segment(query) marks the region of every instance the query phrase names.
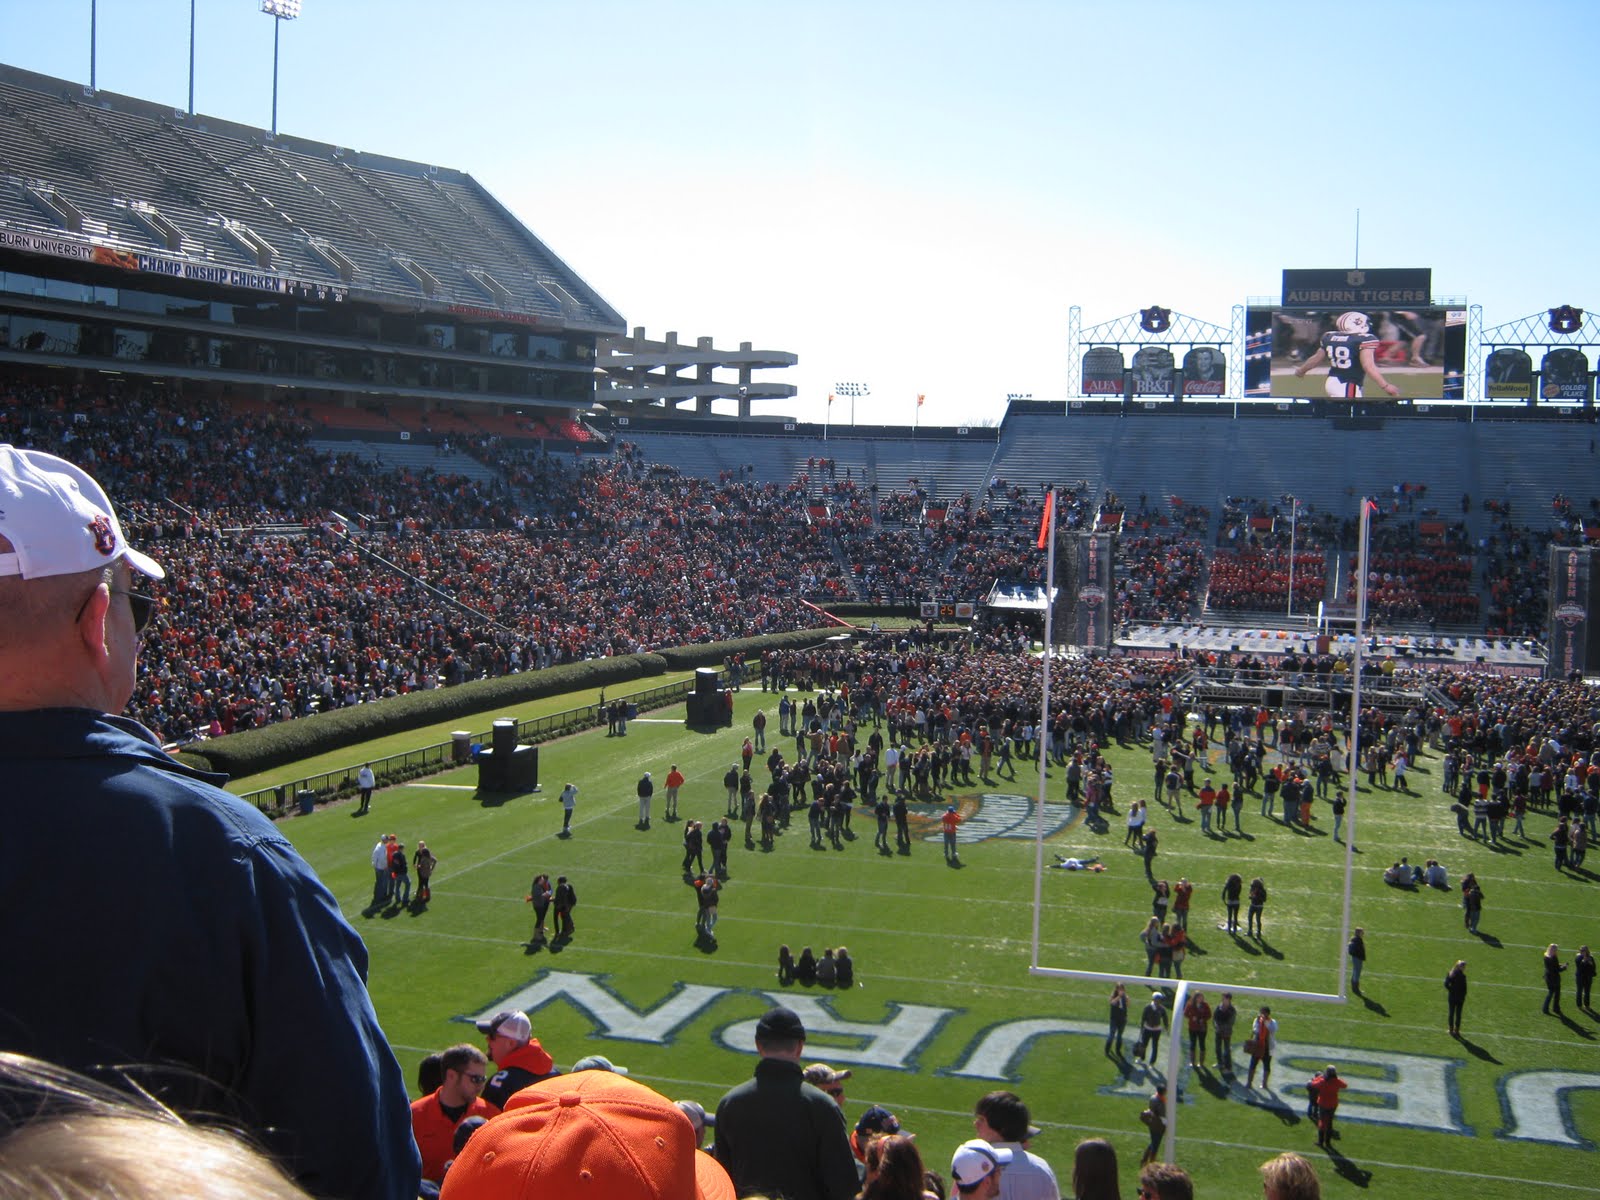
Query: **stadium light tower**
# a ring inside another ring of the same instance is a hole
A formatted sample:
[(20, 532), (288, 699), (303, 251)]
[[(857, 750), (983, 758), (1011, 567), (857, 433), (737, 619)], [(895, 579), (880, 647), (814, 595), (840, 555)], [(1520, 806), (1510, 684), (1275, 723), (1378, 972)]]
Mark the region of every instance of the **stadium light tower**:
[(261, 11), (274, 18), (274, 49), (271, 133), (275, 138), (277, 131), (279, 44), (282, 21), (297, 19), (301, 10), (301, 0), (261, 0)]
[(849, 397), (851, 401), (851, 426), (855, 426), (855, 402), (858, 397), (870, 395), (870, 387), (865, 382), (835, 382), (835, 394)]

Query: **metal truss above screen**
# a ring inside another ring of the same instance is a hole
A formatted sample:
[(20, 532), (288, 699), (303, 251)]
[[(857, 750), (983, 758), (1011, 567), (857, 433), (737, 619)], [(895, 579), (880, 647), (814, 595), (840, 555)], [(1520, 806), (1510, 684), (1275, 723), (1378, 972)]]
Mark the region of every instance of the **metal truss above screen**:
[(1227, 327), (1156, 305), (1084, 328), (1080, 306), (1069, 308), (1067, 360), (1069, 398), (1085, 395), (1083, 363), (1084, 350), (1099, 347), (1114, 348), (1120, 353), (1123, 348), (1132, 347), (1136, 361), (1143, 349), (1152, 348), (1169, 352), (1174, 360), (1182, 362), (1189, 351), (1216, 350), (1225, 366), (1218, 390), (1190, 393), (1188, 398), (1238, 399), (1243, 375), (1244, 306), (1235, 305), (1232, 311), (1231, 325)]

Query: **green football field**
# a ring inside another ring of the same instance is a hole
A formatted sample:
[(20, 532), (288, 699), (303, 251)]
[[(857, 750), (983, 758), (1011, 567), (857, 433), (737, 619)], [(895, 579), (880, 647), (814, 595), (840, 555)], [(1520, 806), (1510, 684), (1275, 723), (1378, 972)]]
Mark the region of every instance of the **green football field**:
[[(776, 731), (775, 697), (748, 688), (738, 696), (733, 730), (686, 731), (681, 708), (646, 714), (617, 739), (601, 730), (541, 746), (542, 795), (480, 798), (473, 769), (378, 793), (367, 817), (346, 803), (283, 824), (368, 941), (376, 1009), (409, 1075), (424, 1053), (478, 1037), (466, 1020), (506, 1007), (524, 1008), (558, 1065), (603, 1053), (667, 1095), (707, 1105), (751, 1073), (753, 1020), (776, 998), (799, 1010), (811, 1033), (806, 1059), (854, 1069), (844, 1106), (851, 1124), (871, 1102), (892, 1108), (942, 1173), (983, 1092), (1009, 1087), (1028, 1101), (1043, 1132), (1033, 1148), (1053, 1163), (1065, 1189), (1077, 1140), (1104, 1135), (1117, 1147), (1128, 1195), (1146, 1134), (1136, 1118), (1152, 1088), (1144, 1067), (1110, 1059), (1103, 1048), (1108, 984), (1031, 977), (1037, 770), (946, 793), (966, 814), (959, 869), (944, 863), (932, 804), (915, 810), (916, 841), (909, 856), (874, 850), (875, 822), (858, 810), (844, 848), (811, 850), (803, 812), (771, 852), (746, 848), (737, 822), (716, 947), (696, 945), (694, 892), (682, 878), (682, 825), (663, 820), (663, 778), (673, 762), (689, 777), (679, 811), (708, 822), (726, 809), (721, 780), (760, 706)], [(1542, 1016), (1541, 953), (1554, 940), (1565, 956), (1595, 936), (1593, 873), (1553, 871), (1547, 815), (1529, 816), (1526, 836), (1498, 849), (1463, 840), (1437, 787), (1438, 756), (1427, 754), (1412, 778), (1421, 795), (1361, 792), (1354, 921), (1367, 929), (1366, 995), (1346, 1002), (1272, 1001), (1281, 1039), (1270, 1091), (1184, 1070), (1175, 1154), (1207, 1196), (1259, 1196), (1258, 1164), (1285, 1148), (1311, 1156), (1329, 1196), (1511, 1197), (1541, 1184), (1562, 1194), (1600, 1194), (1592, 1143), (1600, 1137), (1598, 1019), (1576, 1010), (1568, 972), (1563, 1016)], [(1262, 817), (1254, 797), (1244, 807), (1244, 835), (1210, 839), (1156, 807), (1157, 878), (1196, 882), (1189, 977), (1302, 991), (1336, 991), (1343, 856), (1322, 803), (1311, 836)], [(1041, 965), (1128, 974), (1135, 1021), (1149, 988), (1137, 936), (1152, 908), (1142, 862), (1124, 848), (1120, 814), (1098, 835), (1061, 804), (1065, 784), (1058, 770), (1049, 781), (1046, 852), (1103, 858), (1105, 873), (1044, 873)], [(441, 860), (427, 910), (371, 912), (370, 849), (381, 832), (427, 841)], [(1479, 936), (1464, 931), (1458, 893), (1388, 888), (1379, 873), (1401, 855), (1477, 872), (1487, 897)], [(529, 881), (537, 871), (570, 875), (579, 891), (576, 937), (566, 946), (530, 949)], [(777, 984), (778, 945), (850, 948), (858, 980), (850, 993)], [(1218, 930), (1220, 882), (1233, 870), (1269, 886), (1264, 941), (1239, 940)], [(1318, 1151), (1305, 1111), (1304, 1080), (1331, 1061), (1349, 1081), (1333, 1152)], [(1113, 749), (1118, 813), (1151, 789), (1148, 751)], [(1442, 976), (1461, 957), (1471, 980), (1462, 1041), (1446, 1034)], [(636, 830), (635, 782), (648, 769), (658, 784), (651, 829)], [(558, 792), (568, 779), (581, 787), (572, 838), (561, 840)]]
[[(1421, 368), (1394, 364), (1378, 364), (1383, 376), (1399, 390), (1399, 399), (1418, 400), (1438, 399), (1442, 395), (1443, 371), (1438, 367)], [(1326, 400), (1325, 384), (1328, 372), (1325, 366), (1315, 368), (1302, 377), (1295, 377), (1293, 366), (1274, 366), (1271, 375), (1271, 390), (1274, 397)], [(1369, 381), (1364, 389), (1364, 400), (1382, 402), (1390, 397)]]

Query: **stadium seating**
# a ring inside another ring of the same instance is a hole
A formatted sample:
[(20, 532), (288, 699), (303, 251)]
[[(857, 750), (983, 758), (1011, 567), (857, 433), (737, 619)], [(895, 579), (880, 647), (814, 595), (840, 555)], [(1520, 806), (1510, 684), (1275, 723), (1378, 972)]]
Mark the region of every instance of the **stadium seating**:
[[(422, 297), (569, 319), (620, 329), (622, 319), (471, 179), (459, 172), (283, 137), (104, 92), (86, 94), (62, 81), (0, 66), (0, 217), (22, 228), (51, 230), (57, 223), (27, 199), (19, 181), (58, 192), (85, 215), (85, 231), (118, 248), (155, 253), (181, 252), (193, 259), (250, 270), (266, 267), (308, 282), (367, 287), (394, 296)], [(181, 247), (174, 247), (133, 209), (151, 205), (181, 233)], [(272, 249), (270, 264), (226, 231), (228, 222), (241, 222)], [(317, 251), (324, 242), (356, 270), (346, 279), (335, 257)], [(406, 270), (400, 259), (418, 264), (425, 276)]]

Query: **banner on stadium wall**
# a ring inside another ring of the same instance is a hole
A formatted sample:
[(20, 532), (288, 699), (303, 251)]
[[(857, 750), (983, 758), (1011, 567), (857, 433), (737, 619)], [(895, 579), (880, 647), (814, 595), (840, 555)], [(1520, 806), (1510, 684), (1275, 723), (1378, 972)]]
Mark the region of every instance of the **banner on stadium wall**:
[(1585, 355), (1576, 348), (1564, 347), (1550, 350), (1544, 355), (1541, 365), (1541, 396), (1547, 400), (1586, 402), (1590, 397), (1589, 363)]
[(0, 248), (19, 250), (24, 252), (83, 261), (91, 261), (94, 248), (89, 245), (47, 236), (0, 229)]
[(1148, 345), (1137, 349), (1132, 356), (1133, 394), (1137, 396), (1172, 396), (1174, 384), (1174, 355), (1166, 346)]
[(1490, 399), (1513, 399), (1528, 400), (1532, 394), (1532, 361), (1528, 352), (1515, 348), (1503, 347), (1493, 351), (1487, 358), (1485, 369), (1485, 395)]
[(1585, 669), (1585, 653), (1591, 617), (1589, 606), (1593, 550), (1558, 546), (1550, 548), (1550, 603), (1548, 644), (1549, 650), (1546, 672), (1548, 678), (1566, 678), (1572, 671)]
[(1073, 551), (1076, 558), (1075, 584), (1077, 589), (1073, 609), (1073, 645), (1081, 648), (1108, 650), (1110, 646), (1114, 599), (1112, 584), (1112, 537), (1108, 534), (1077, 534)]
[(1082, 361), (1082, 389), (1085, 395), (1119, 396), (1123, 393), (1125, 364), (1121, 350), (1113, 347), (1094, 347), (1085, 352)]
[(220, 286), (341, 302), (349, 297), (347, 288), (259, 271), (242, 270), (208, 263), (135, 252), (57, 237), (0, 229), (0, 248), (114, 267), (121, 269)]
[(1188, 351), (1183, 360), (1183, 396), (1222, 395), (1225, 388), (1226, 374), (1226, 361), (1220, 348), (1208, 347), (1195, 347)]

